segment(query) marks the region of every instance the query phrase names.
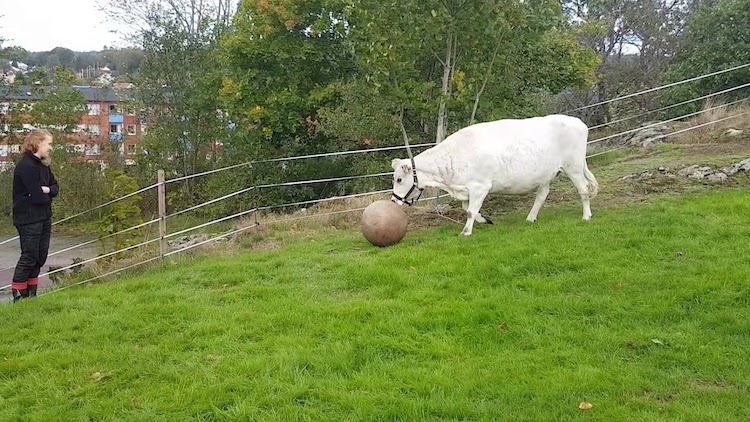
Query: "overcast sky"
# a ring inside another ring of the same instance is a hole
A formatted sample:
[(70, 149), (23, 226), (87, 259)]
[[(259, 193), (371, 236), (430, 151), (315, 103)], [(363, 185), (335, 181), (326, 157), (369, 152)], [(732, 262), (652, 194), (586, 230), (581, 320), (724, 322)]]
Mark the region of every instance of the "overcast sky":
[(122, 44), (117, 36), (108, 31), (115, 29), (114, 23), (106, 22), (106, 14), (98, 11), (97, 6), (101, 0), (0, 0), (0, 38), (7, 39), (5, 45), (18, 45), (29, 51), (47, 51), (59, 46), (79, 51), (101, 50), (104, 45)]

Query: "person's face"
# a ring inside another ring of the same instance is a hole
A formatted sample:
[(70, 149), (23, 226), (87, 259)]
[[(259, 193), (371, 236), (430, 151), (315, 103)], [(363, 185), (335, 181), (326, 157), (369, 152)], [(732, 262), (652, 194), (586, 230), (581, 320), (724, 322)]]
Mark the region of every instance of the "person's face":
[(37, 154), (35, 154), (41, 158), (46, 158), (48, 157), (52, 147), (53, 141), (52, 137), (47, 136), (39, 145), (37, 150)]

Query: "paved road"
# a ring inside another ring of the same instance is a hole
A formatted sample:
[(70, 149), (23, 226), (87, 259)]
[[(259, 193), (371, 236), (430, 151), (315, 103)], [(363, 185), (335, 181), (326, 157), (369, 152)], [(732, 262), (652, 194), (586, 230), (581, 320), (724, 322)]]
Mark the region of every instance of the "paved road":
[[(20, 255), (20, 247), (17, 240), (12, 242), (0, 245), (0, 287), (4, 286), (11, 283), (15, 265)], [(85, 259), (95, 257), (97, 252), (98, 243), (93, 243), (49, 258), (41, 272), (46, 272), (49, 265), (58, 266), (67, 266), (72, 264), (74, 258), (79, 257)], [(53, 233), (51, 240), (50, 253), (93, 239), (93, 237), (77, 236), (58, 236)], [(0, 290), (0, 302), (5, 302), (13, 300), (10, 289)], [(51, 282), (46, 276), (40, 280), (39, 290), (43, 291), (49, 287)], [(12, 236), (0, 236), (0, 242), (10, 238)]]

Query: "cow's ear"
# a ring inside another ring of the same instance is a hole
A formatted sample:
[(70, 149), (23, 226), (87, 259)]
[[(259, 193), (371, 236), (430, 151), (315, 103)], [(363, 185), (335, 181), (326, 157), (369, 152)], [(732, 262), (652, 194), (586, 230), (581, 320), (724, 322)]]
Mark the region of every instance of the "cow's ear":
[(404, 172), (407, 173), (411, 172), (412, 169), (410, 165), (408, 164), (403, 164), (401, 167)]
[(395, 171), (397, 168), (400, 162), (400, 159), (393, 159), (392, 162), (392, 169)]

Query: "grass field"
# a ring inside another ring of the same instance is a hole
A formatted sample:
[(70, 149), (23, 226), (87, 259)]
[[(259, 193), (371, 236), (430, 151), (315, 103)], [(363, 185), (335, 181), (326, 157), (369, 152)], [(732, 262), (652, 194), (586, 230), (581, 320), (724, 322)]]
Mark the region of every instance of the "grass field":
[[(746, 189), (730, 188), (721, 191), (652, 200), (645, 203), (594, 209), (594, 221), (583, 223), (578, 203), (544, 208), (536, 225), (524, 223), (526, 209), (495, 218), (495, 226), (477, 225), (472, 238), (458, 238), (459, 224), (411, 233), (397, 246), (384, 249), (371, 248), (356, 230), (325, 230), (309, 235), (279, 233), (263, 242), (280, 247), (250, 249), (249, 238), (241, 255), (192, 258), (111, 283), (72, 289), (0, 308), (5, 334), (0, 341), (0, 420), (133, 420), (137, 421), (290, 420), (627, 420), (742, 421), (750, 419), (750, 194)], [(591, 410), (579, 410), (581, 401), (593, 404)]]

